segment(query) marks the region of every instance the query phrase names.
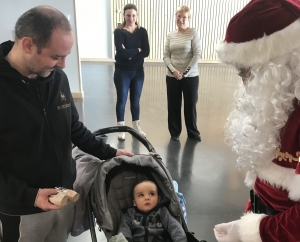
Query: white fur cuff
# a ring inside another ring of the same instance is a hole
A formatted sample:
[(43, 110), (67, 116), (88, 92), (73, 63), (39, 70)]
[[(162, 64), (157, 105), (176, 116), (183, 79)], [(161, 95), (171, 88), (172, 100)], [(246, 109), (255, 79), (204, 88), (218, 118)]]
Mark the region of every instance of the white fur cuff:
[(262, 242), (260, 235), (259, 227), (261, 219), (268, 215), (262, 214), (258, 214), (248, 213), (241, 217), (241, 219), (239, 225), (239, 234), (242, 242)]
[(294, 174), (294, 175), (291, 180), (291, 182), (289, 188), (289, 198), (294, 201), (299, 201), (300, 199), (300, 188), (299, 190), (300, 182), (300, 175), (298, 174)]
[(268, 167), (264, 167), (256, 168), (256, 172), (258, 177), (262, 180), (266, 182), (279, 189), (281, 188), (287, 190), (289, 195), (289, 198), (294, 201), (300, 201), (300, 188), (299, 190), (300, 182), (300, 174), (295, 174), (295, 169), (283, 167), (271, 162)]

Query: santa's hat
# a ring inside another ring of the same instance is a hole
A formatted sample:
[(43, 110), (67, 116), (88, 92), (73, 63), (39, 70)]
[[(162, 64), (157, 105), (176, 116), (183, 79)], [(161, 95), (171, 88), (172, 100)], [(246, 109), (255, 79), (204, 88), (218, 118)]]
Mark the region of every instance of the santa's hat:
[(283, 55), (300, 46), (300, 0), (253, 0), (231, 19), (227, 28), (225, 40), (220, 42), (216, 49), (219, 58), (222, 62), (239, 67), (250, 67), (257, 64), (263, 64), (275, 57)]

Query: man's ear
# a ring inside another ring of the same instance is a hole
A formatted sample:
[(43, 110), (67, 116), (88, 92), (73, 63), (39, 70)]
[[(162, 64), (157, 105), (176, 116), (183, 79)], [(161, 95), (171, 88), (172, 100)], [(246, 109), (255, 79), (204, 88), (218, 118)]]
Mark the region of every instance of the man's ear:
[(27, 37), (24, 37), (21, 41), (23, 51), (25, 52), (23, 53), (30, 54), (33, 52), (33, 48), (34, 44), (31, 38)]
[(133, 200), (133, 205), (136, 206), (135, 200)]

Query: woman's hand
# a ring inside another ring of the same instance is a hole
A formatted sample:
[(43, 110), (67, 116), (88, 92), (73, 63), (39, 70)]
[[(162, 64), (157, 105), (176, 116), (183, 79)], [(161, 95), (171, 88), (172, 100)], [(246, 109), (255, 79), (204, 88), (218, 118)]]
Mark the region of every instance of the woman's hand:
[(176, 70), (172, 73), (173, 75), (177, 80), (181, 80), (183, 77), (183, 73), (180, 72)]
[[(141, 52), (143, 50), (140, 48), (138, 48), (138, 51)], [(125, 49), (126, 49), (124, 45), (125, 44), (122, 44), (122, 48)]]

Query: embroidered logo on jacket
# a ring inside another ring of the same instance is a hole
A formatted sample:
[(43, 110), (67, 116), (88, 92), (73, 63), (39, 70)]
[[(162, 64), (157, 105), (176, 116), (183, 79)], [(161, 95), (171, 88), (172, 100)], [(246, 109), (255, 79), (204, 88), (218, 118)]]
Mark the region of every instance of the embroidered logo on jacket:
[[(148, 215), (148, 219), (146, 221), (146, 225), (150, 228), (162, 228), (162, 225), (161, 220), (159, 214), (155, 214), (151, 215)], [(143, 217), (143, 215), (137, 214), (134, 215), (133, 223), (137, 225), (142, 225)], [(145, 214), (144, 216), (146, 216)]]
[[(57, 106), (57, 109), (60, 110), (65, 109), (70, 107), (70, 103), (66, 103), (68, 104), (64, 104)], [(60, 90), (60, 95), (61, 101), (66, 101), (66, 98), (65, 94), (61, 91)]]
[(149, 215), (149, 222), (148, 227), (151, 228), (162, 228), (162, 224), (161, 221), (160, 216), (157, 212), (157, 214), (151, 215)]
[(142, 222), (143, 216), (138, 214), (135, 214), (134, 217), (133, 223), (137, 225), (140, 225)]
[(61, 101), (65, 101), (66, 99), (66, 98), (63, 92), (60, 92), (61, 100)]
[(57, 107), (58, 111), (59, 110), (63, 109), (68, 108), (70, 107), (70, 103), (66, 104), (65, 104), (58, 106)]

